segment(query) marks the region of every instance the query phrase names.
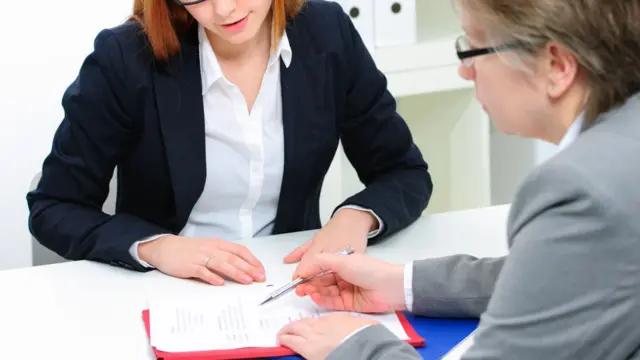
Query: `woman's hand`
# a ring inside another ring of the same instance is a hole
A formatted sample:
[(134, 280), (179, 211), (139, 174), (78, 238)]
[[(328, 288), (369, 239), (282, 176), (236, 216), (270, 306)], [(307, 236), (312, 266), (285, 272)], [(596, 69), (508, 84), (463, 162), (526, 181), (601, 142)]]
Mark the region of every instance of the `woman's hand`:
[(308, 360), (323, 360), (348, 336), (353, 332), (365, 326), (378, 324), (375, 321), (346, 314), (339, 313), (326, 315), (319, 318), (307, 318), (293, 322), (285, 326), (278, 334), (278, 341), (280, 345), (287, 347)]
[(325, 270), (330, 271), (327, 275), (320, 276), (298, 286), (295, 293), (299, 296), (310, 296), (313, 301), (320, 306), (331, 309), (365, 313), (376, 313), (392, 311), (401, 311), (406, 309), (404, 290), (404, 266), (392, 264), (360, 254), (345, 255), (329, 254), (318, 254), (310, 257), (308, 263), (300, 267), (300, 276), (305, 277), (311, 276)]
[(298, 277), (299, 270), (307, 261), (308, 256), (320, 253), (337, 253), (351, 246), (356, 253), (364, 253), (368, 243), (368, 236), (369, 232), (376, 229), (379, 225), (375, 217), (368, 212), (349, 208), (345, 208), (338, 211), (324, 227), (316, 233), (314, 237), (306, 243), (296, 249), (284, 258), (284, 263), (292, 263), (300, 261), (300, 263), (294, 272), (293, 279)]
[(255, 281), (262, 282), (266, 278), (264, 268), (260, 261), (244, 246), (236, 244), (215, 238), (187, 238), (171, 235), (167, 235), (149, 242), (143, 243), (138, 246), (138, 254), (140, 259), (150, 264), (163, 273), (180, 278), (197, 278), (213, 285), (224, 285), (224, 276), (243, 284), (249, 284)]

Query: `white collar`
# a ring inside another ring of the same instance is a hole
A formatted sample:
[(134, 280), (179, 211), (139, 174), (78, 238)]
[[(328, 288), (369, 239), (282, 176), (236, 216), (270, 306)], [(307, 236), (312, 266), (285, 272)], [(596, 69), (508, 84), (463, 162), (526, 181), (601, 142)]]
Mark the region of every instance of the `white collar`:
[(581, 113), (578, 117), (572, 124), (566, 132), (558, 145), (558, 150), (564, 149), (572, 143), (579, 135), (582, 129), (584, 120), (584, 113)]
[[(202, 88), (202, 94), (204, 95), (213, 84), (223, 76), (222, 70), (205, 33), (204, 27), (199, 25), (198, 35), (199, 41), (200, 60)], [(285, 30), (280, 40), (278, 47), (275, 52), (272, 50), (268, 65), (270, 67), (281, 57), (286, 67), (288, 67), (292, 60), (292, 50)]]

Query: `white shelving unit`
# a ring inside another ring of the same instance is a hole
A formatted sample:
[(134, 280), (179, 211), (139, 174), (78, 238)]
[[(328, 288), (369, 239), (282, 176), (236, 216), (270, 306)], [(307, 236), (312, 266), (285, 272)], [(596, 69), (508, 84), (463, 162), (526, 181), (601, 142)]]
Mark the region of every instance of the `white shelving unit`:
[[(473, 83), (460, 78), (458, 74), (459, 61), (454, 50), (454, 41), (462, 32), (450, 0), (417, 0), (417, 44), (378, 48), (374, 48), (373, 55), (378, 66), (386, 75), (390, 92), (395, 96), (398, 103), (398, 111), (410, 127), (416, 143), (427, 161), (434, 184), (434, 193), (426, 213), (435, 213), (509, 203), (518, 184), (534, 166), (550, 156), (554, 150), (549, 145), (500, 134), (493, 127), (490, 120), (474, 97)], [(363, 188), (353, 168), (340, 148), (326, 178), (321, 200), (321, 211), (324, 221), (328, 220), (331, 212), (338, 203)]]

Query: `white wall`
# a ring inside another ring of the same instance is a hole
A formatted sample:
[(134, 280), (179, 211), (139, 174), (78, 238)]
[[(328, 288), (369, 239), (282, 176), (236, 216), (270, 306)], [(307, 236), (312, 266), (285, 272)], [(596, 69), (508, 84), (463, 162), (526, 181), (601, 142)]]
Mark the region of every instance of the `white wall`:
[(118, 25), (129, 15), (133, 0), (113, 0), (106, 2), (96, 2), (81, 0), (52, 1), (48, 0), (33, 0), (28, 2), (3, 1), (3, 19), (0, 23), (0, 41), (2, 45), (0, 57), (0, 200), (0, 227), (2, 231), (0, 241), (0, 270), (31, 265), (31, 246), (27, 223), (28, 212), (25, 198), (32, 178), (40, 169), (42, 161), (48, 152), (53, 134), (63, 116), (60, 104), (63, 92), (74, 79), (85, 56), (91, 51), (94, 38), (101, 29)]

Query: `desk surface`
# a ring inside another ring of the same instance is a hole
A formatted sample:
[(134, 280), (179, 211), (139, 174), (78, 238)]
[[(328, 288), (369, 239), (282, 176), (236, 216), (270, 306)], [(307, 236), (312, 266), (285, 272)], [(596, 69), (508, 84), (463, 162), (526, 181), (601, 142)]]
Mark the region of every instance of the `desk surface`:
[[(242, 287), (237, 284), (229, 284), (224, 287), (215, 287), (193, 281), (170, 277), (156, 271), (140, 273), (87, 261), (80, 261), (37, 267), (0, 271), (0, 351), (5, 358), (35, 359), (54, 358), (73, 360), (153, 359), (140, 315), (150, 297), (168, 294), (209, 294), (222, 291), (231, 286)], [(501, 256), (507, 253), (505, 222), (509, 206), (493, 207), (425, 216), (406, 229), (367, 250), (370, 255), (393, 262), (404, 263), (415, 259), (435, 257), (465, 252), (476, 256)], [(281, 258), (296, 246), (311, 238), (313, 231), (246, 240), (244, 242), (264, 264), (267, 272), (267, 282), (277, 285), (289, 281), (295, 265), (284, 265)]]

